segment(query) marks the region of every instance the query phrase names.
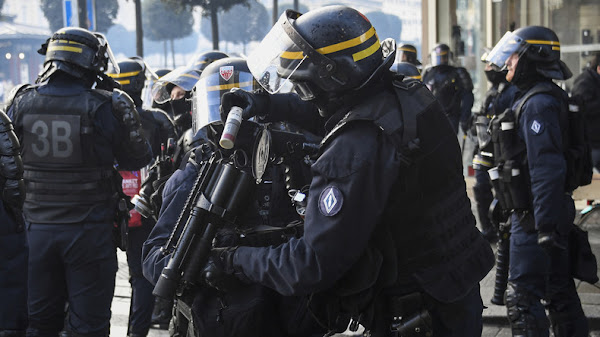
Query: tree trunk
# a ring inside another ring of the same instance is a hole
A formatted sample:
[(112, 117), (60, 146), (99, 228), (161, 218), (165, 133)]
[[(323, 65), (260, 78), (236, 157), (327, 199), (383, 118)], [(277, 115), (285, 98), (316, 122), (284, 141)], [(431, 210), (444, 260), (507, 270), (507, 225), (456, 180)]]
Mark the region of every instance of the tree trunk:
[(278, 0), (273, 0), (272, 20), (273, 21), (272, 24), (274, 25), (278, 20)]
[(167, 49), (167, 40), (163, 40), (164, 59), (164, 67), (167, 68), (168, 68), (167, 62), (168, 58)]
[(142, 15), (142, 11), (141, 0), (134, 0), (135, 4), (136, 36), (136, 52), (137, 56), (139, 56), (143, 58), (144, 54), (143, 47), (143, 38)]
[(219, 50), (219, 38), (218, 19), (217, 12), (216, 7), (211, 8), (210, 16), (211, 20), (212, 42), (213, 46), (213, 50)]
[(175, 39), (170, 39), (171, 45), (172, 64), (173, 70), (176, 66), (175, 57), (174, 40)]

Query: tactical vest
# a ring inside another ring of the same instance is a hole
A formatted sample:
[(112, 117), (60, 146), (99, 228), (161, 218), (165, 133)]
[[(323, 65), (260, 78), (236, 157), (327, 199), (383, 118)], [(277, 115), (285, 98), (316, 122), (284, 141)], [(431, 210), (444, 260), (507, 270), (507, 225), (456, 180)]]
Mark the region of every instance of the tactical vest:
[(17, 126), (21, 131), (23, 161), (25, 170), (24, 175), (27, 193), (24, 208), (25, 219), (35, 223), (75, 223), (85, 220), (94, 205), (108, 202), (115, 192), (112, 163), (100, 163), (94, 149), (94, 118), (96, 112), (102, 104), (110, 103), (110, 93), (92, 89), (70, 96), (54, 96), (40, 94), (32, 87), (25, 90), (13, 106)]
[[(325, 138), (323, 148), (342, 130), (356, 121), (371, 121), (391, 140), (402, 163), (381, 221), (377, 226), (368, 249), (380, 251), (383, 256), (383, 263), (376, 287), (397, 289), (402, 292), (408, 289), (424, 291), (439, 301), (446, 302), (456, 301), (469, 292), (488, 272), (494, 264), (494, 256), (489, 246), (475, 226), (475, 221), (466, 192), (459, 146), (451, 126), (441, 107), (429, 90), (419, 81), (408, 79), (401, 81), (397, 77), (393, 82), (393, 89), (364, 103), (368, 108), (357, 109), (347, 114)], [(339, 282), (351, 282), (356, 275), (351, 272)], [(354, 266), (351, 271), (371, 270), (364, 266)]]
[(567, 166), (567, 171), (564, 188), (566, 192), (571, 192), (576, 188), (590, 183), (592, 172), (590, 151), (585, 136), (585, 130), (583, 119), (576, 105), (569, 104), (569, 99), (565, 92), (551, 82), (542, 82), (531, 88), (519, 101), (514, 109), (508, 109), (493, 119), (490, 126), (496, 161), (496, 166), (488, 171), (494, 187), (497, 193), (497, 198), (502, 209), (526, 210), (532, 208), (532, 200), (525, 142), (518, 136), (519, 121), (523, 107), (530, 97), (542, 93), (550, 94), (555, 97), (560, 97), (561, 107), (559, 118), (563, 143), (562, 146)]
[(458, 116), (460, 113), (460, 109), (461, 99), (458, 94), (461, 88), (461, 83), (460, 78), (455, 68), (448, 66), (438, 66), (430, 69), (426, 72), (423, 81), (439, 101), (447, 116)]

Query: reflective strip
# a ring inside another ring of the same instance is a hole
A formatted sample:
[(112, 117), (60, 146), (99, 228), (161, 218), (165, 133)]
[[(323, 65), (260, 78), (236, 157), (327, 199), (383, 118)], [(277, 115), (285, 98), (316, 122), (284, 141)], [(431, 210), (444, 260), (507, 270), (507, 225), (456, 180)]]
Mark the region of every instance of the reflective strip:
[(122, 85), (130, 84), (132, 82), (128, 79), (126, 80), (118, 80), (116, 81)]
[[(316, 51), (324, 55), (347, 49), (359, 45), (375, 35), (375, 30), (372, 25), (369, 30), (363, 34), (355, 38), (335, 44), (317, 49)], [(280, 57), (288, 59), (300, 59), (305, 58), (302, 51), (293, 52), (285, 51), (281, 53)], [(367, 49), (368, 50), (374, 47), (372, 46)], [(379, 46), (379, 41), (377, 41), (377, 45)], [(353, 56), (359, 54), (360, 52), (353, 55)], [(373, 53), (373, 50), (369, 55)], [(362, 57), (358, 59), (365, 58)]]
[(66, 51), (71, 52), (82, 53), (82, 48), (78, 47), (66, 46), (53, 46), (48, 48), (48, 51)]
[(239, 87), (241, 88), (253, 85), (254, 81), (248, 81), (250, 82), (235, 83), (220, 85), (213, 86), (207, 87), (206, 91), (215, 91), (228, 90), (235, 87)]
[(550, 45), (552, 46), (552, 50), (560, 51), (560, 42), (558, 41), (540, 40), (526, 40), (527, 43), (532, 44)]
[(75, 44), (82, 45), (84, 44), (75, 41), (65, 40), (60, 40), (60, 39), (56, 42), (66, 44)]
[(377, 51), (380, 47), (380, 43), (378, 39), (377, 39), (374, 44), (371, 45), (371, 46), (364, 50), (353, 54), (353, 59), (355, 62), (361, 60), (370, 56)]
[(184, 73), (186, 74), (181, 74), (180, 76), (193, 78), (195, 79), (199, 79), (199, 76), (197, 76), (190, 74)]
[(408, 76), (408, 77), (419, 80), (422, 80), (422, 76), (420, 75), (418, 76)]
[(416, 53), (416, 49), (404, 47), (402, 47), (397, 50), (412, 52)]
[(141, 72), (139, 71), (132, 71), (134, 72), (120, 73), (111, 73), (107, 75), (111, 77), (114, 78), (132, 77), (139, 75), (138, 74)]
[(474, 157), (473, 160), (473, 164), (479, 164), (488, 167), (492, 167), (493, 165), (493, 163), (488, 161), (483, 160), (481, 157)]
[(448, 51), (443, 51), (441, 52), (437, 52), (436, 54), (441, 56), (444, 55), (448, 54)]
[(208, 63), (205, 61), (199, 61), (194, 63), (196, 64), (194, 65), (198, 65)]

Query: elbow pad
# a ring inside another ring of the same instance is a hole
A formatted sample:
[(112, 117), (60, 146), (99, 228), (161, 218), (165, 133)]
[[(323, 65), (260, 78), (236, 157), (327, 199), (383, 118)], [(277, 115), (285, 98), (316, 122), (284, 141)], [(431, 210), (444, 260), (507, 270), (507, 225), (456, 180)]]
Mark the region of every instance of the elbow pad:
[(141, 130), (141, 125), (140, 118), (133, 101), (130, 96), (123, 91), (115, 88), (112, 93), (112, 105), (113, 115), (120, 121), (127, 131), (128, 137), (127, 141), (128, 143), (127, 148), (143, 157), (149, 149), (149, 145)]

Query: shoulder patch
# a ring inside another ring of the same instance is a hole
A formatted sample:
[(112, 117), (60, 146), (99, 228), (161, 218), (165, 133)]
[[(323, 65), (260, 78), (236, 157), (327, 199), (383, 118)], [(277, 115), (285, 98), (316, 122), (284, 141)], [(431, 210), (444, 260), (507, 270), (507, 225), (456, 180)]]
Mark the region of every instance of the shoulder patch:
[(319, 199), (319, 209), (321, 213), (325, 216), (333, 216), (337, 214), (341, 210), (343, 203), (343, 196), (341, 192), (337, 187), (333, 186), (329, 186), (321, 192)]
[(534, 119), (531, 123), (530, 128), (529, 128), (533, 135), (537, 135), (541, 134), (544, 130), (544, 126), (541, 121), (535, 120)]

